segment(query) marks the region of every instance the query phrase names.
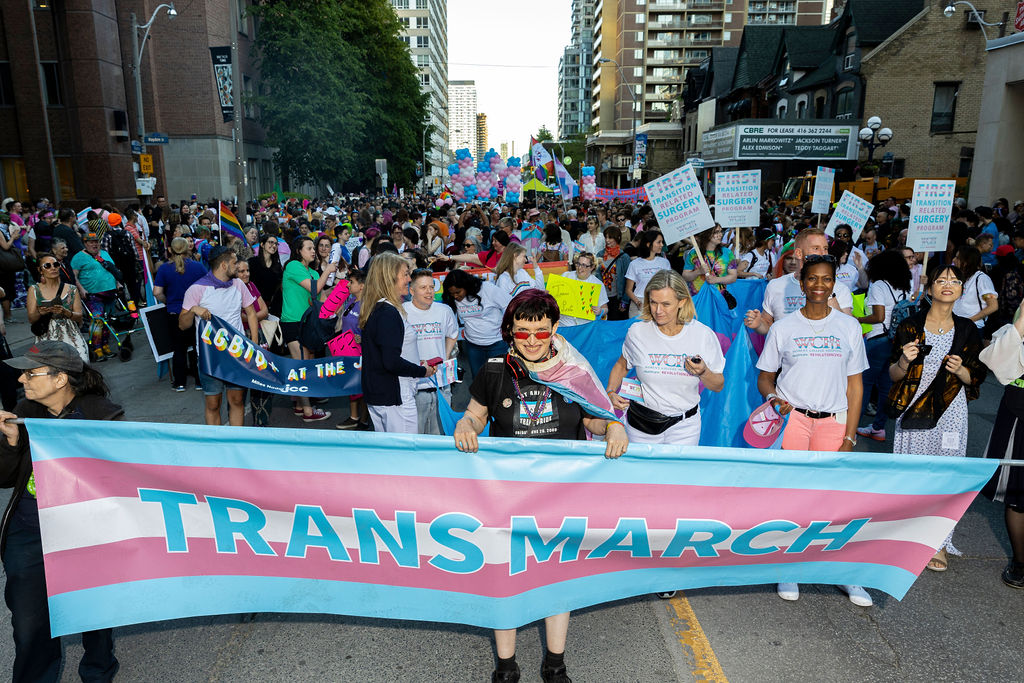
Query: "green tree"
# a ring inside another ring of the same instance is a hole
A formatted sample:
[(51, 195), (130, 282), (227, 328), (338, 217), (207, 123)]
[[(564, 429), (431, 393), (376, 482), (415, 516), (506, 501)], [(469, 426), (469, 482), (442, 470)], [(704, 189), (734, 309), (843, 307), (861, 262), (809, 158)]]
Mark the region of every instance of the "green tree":
[(261, 69), (261, 93), (254, 98), (269, 145), (278, 148), (274, 159), (286, 180), (324, 182), (343, 189), (366, 188), (374, 183), (374, 158), (388, 158), (389, 180), (408, 188), (414, 180), (415, 162), (419, 157), (426, 102), (419, 89), (418, 75), (406, 44), (399, 39), (400, 25), (388, 0), (264, 0), (248, 9), (258, 20), (254, 54)]
[(553, 136), (547, 127), (542, 125), (534, 137), (538, 142), (543, 142), (553, 140)]

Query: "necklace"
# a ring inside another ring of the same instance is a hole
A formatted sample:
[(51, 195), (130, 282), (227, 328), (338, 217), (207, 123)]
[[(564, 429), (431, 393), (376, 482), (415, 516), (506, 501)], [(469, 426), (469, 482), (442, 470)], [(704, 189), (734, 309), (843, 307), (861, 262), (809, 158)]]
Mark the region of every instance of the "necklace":
[[(825, 329), (825, 324), (822, 324), (820, 328), (815, 327), (812, 323), (811, 319), (807, 317), (805, 313), (801, 310), (801, 316), (807, 323), (814, 333), (819, 335), (823, 333)], [(826, 320), (828, 316), (821, 319), (822, 321)]]
[(526, 413), (531, 425), (536, 425), (544, 411), (551, 393), (551, 388), (546, 386), (544, 391), (541, 397), (535, 405), (532, 411), (530, 406), (524, 395), (514, 374), (512, 378), (514, 389), (522, 407)]

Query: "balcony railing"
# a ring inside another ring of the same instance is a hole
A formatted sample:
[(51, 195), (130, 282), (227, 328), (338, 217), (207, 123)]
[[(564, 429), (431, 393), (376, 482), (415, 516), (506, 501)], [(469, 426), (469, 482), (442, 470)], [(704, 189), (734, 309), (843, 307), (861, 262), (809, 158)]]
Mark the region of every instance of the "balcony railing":
[(684, 42), (683, 34), (678, 34), (678, 36), (674, 36), (662, 39), (657, 39), (649, 38), (647, 44), (648, 46), (655, 47), (681, 47), (688, 43)]

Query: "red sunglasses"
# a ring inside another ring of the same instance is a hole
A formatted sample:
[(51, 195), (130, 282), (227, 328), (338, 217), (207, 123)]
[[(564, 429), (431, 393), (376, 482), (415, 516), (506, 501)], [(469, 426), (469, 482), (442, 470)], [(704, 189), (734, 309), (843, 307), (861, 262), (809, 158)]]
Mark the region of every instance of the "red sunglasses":
[(538, 340), (547, 340), (554, 334), (550, 331), (543, 331), (541, 332), (532, 333), (526, 332), (514, 332), (513, 335), (516, 340), (527, 340), (532, 335)]

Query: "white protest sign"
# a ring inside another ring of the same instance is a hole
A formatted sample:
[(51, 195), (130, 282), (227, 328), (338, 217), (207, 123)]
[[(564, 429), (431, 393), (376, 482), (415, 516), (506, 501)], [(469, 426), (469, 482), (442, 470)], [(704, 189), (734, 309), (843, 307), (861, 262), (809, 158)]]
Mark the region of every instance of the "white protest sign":
[(956, 180), (915, 180), (909, 221), (908, 225), (907, 246), (917, 252), (945, 251), (946, 248), (956, 186)]
[(691, 166), (688, 164), (644, 185), (666, 244), (672, 244), (714, 226), (715, 222), (697, 179)]
[(812, 213), (824, 215), (828, 213), (831, 202), (834, 184), (835, 173), (835, 169), (827, 167), (818, 166), (813, 190), (812, 205)]
[(724, 228), (741, 227), (756, 228), (760, 223), (761, 170), (756, 170), (719, 172), (715, 175), (715, 221)]
[(841, 224), (846, 224), (851, 226), (853, 230), (853, 241), (857, 241), (866, 223), (871, 216), (874, 208), (871, 202), (865, 200), (849, 191), (844, 192), (835, 210), (826, 227), (825, 231), (828, 236), (833, 237), (837, 226)]

